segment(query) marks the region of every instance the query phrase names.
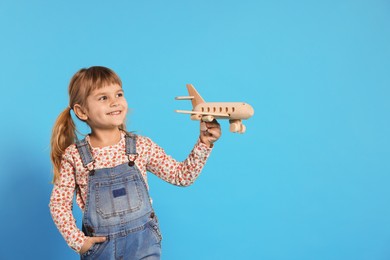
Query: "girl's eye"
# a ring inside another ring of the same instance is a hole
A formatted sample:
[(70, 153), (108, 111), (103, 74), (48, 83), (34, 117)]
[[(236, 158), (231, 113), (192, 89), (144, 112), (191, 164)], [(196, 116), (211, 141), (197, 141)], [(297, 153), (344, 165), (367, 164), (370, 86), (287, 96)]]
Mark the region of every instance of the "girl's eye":
[(119, 93), (118, 92), (117, 97), (123, 97), (123, 93)]
[(97, 100), (102, 101), (103, 101), (107, 99), (107, 97), (106, 96), (102, 96)]

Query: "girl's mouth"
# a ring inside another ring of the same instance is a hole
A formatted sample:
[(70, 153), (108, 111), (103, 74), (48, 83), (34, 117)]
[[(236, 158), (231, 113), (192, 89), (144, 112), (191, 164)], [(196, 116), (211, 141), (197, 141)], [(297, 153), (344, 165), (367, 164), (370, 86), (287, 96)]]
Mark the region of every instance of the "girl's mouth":
[(117, 115), (121, 114), (121, 111), (115, 111), (108, 113), (108, 115)]

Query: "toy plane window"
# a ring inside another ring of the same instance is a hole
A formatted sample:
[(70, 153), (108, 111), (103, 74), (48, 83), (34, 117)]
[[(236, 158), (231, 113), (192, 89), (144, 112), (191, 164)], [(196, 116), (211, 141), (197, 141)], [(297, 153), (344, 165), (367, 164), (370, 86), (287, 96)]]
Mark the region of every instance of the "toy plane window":
[(228, 107), (225, 107), (226, 112), (228, 112)]
[(216, 112), (216, 107), (213, 107), (213, 112)]
[(210, 107), (207, 107), (207, 112), (210, 112)]
[(202, 112), (204, 112), (204, 107), (201, 108)]
[(232, 110), (232, 112), (235, 112), (235, 107), (233, 107)]
[(222, 107), (219, 107), (219, 112), (223, 113), (222, 112)]

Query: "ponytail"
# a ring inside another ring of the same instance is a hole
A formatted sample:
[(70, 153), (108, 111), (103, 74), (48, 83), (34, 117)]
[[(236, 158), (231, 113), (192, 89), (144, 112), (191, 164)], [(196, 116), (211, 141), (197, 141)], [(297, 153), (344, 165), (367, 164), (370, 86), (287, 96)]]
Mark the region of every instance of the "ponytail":
[(72, 108), (68, 107), (59, 115), (55, 123), (52, 131), (51, 144), (51, 159), (53, 166), (54, 177), (53, 178), (53, 184), (57, 181), (60, 175), (61, 160), (64, 152), (67, 147), (75, 142), (76, 138), (76, 129), (75, 125), (71, 116), (71, 109)]

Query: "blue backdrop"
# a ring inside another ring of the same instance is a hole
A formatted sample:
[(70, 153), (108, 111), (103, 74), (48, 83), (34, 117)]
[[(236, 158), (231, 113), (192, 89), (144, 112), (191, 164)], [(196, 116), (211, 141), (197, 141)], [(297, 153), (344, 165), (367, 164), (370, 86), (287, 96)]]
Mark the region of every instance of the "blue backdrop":
[[(81, 66), (102, 65), (114, 69), (122, 79), (131, 111), (128, 120), (128, 128), (151, 138), (178, 160), (184, 160), (198, 137), (198, 122), (191, 121), (188, 116), (174, 113), (173, 109), (191, 109), (190, 102), (173, 100), (176, 95), (187, 95), (185, 84), (192, 82), (206, 101), (246, 101), (255, 108), (255, 116), (246, 122), (247, 132), (242, 135), (229, 133), (227, 121), (221, 121), (223, 133), (198, 181), (190, 188), (177, 188), (150, 175), (151, 192), (164, 236), (163, 245), (163, 259), (172, 260), (224, 259), (325, 260), (384, 260), (390, 258), (390, 163), (389, 115), (390, 107), (390, 4), (387, 0), (259, 1), (173, 1), (123, 1), (39, 1), (1, 0), (0, 5), (0, 81), (2, 97), (1, 142), (0, 209), (0, 259), (78, 259), (78, 255), (68, 248), (53, 223), (48, 208), (52, 177), (49, 157), (51, 128), (57, 116), (68, 105), (67, 86), (70, 78)], [(88, 129), (79, 124), (81, 132), (87, 133)], [(80, 219), (80, 212), (75, 206), (75, 215)]]

